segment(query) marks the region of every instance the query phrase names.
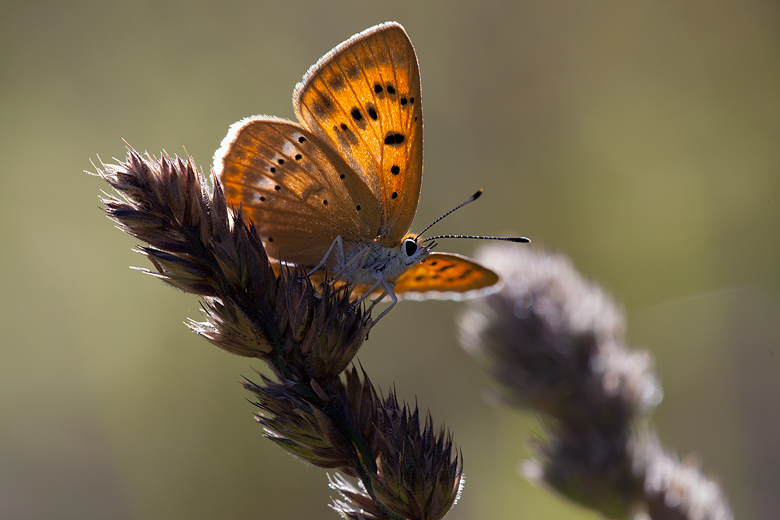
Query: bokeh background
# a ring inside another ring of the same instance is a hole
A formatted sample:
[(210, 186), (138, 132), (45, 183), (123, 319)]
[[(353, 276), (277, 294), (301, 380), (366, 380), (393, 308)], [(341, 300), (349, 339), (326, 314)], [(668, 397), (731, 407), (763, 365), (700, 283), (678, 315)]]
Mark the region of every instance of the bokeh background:
[[(438, 232), (527, 235), (539, 246), (568, 255), (583, 274), (603, 285), (627, 310), (629, 343), (653, 352), (666, 394), (654, 417), (662, 442), (680, 454), (699, 456), (706, 472), (719, 476), (739, 519), (770, 518), (780, 509), (780, 123), (780, 5), (772, 0), (646, 2), (508, 1), (357, 2), (281, 1), (3, 1), (0, 5), (0, 333), (0, 517), (10, 519), (333, 518), (325, 471), (299, 463), (263, 438), (239, 380), (260, 364), (225, 354), (190, 333), (182, 322), (199, 316), (197, 301), (131, 269), (146, 262), (131, 250), (137, 243), (114, 228), (101, 212), (97, 197), (105, 183), (84, 173), (93, 161), (124, 157), (126, 142), (151, 153), (188, 151), (205, 170), (230, 123), (257, 112), (292, 118), (292, 87), (320, 56), (353, 34), (382, 21), (397, 20), (405, 26), (417, 50), (423, 79), (425, 126), (425, 174), (417, 230), (480, 187), (485, 197), (436, 226)], [(453, 318), (462, 308), (454, 302), (400, 303), (372, 333), (359, 358), (377, 386), (418, 404), (451, 429), (465, 457), (466, 483), (463, 497), (448, 518), (590, 518), (594, 515), (524, 481), (516, 468), (528, 456), (527, 438), (541, 430), (536, 417), (484, 403), (485, 376), (457, 345)], [(440, 247), (469, 255), (476, 243), (450, 240)]]

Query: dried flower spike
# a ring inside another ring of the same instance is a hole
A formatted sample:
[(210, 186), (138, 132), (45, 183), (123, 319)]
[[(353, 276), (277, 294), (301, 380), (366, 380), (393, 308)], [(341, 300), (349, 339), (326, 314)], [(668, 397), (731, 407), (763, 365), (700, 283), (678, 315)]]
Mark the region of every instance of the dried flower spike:
[(150, 244), (141, 249), (156, 269), (145, 271), (180, 289), (202, 297), (205, 322), (190, 322), (191, 329), (222, 349), (242, 356), (262, 358), (273, 370), (277, 381), (263, 377), (261, 385), (246, 381), (244, 386), (256, 395), (257, 419), (265, 428), (266, 436), (295, 456), (316, 466), (336, 469), (359, 480), (360, 491), (339, 476), (335, 481), (345, 500), (333, 506), (348, 518), (441, 519), (457, 499), (462, 471), (461, 457), (453, 454), (452, 438), (441, 429), (436, 433), (429, 417), (421, 428), (418, 413), (399, 403), (393, 394), (387, 399), (380, 398), (365, 373), (347, 369), (372, 326), (371, 315), (355, 304), (348, 286), (321, 285), (318, 292), (307, 277), (293, 269), (271, 265), (254, 227), (245, 223), (239, 207), (231, 215), (218, 181), (211, 193), (190, 159), (144, 158), (130, 148), (124, 164), (103, 166), (98, 172), (120, 195), (103, 199), (108, 213), (124, 231)]

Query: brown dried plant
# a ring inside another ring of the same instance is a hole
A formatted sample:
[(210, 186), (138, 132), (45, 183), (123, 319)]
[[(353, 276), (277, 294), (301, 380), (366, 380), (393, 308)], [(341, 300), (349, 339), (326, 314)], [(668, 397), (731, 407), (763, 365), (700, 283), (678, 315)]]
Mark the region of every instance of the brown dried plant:
[(144, 157), (129, 147), (125, 162), (99, 166), (97, 172), (118, 194), (104, 196), (105, 210), (121, 230), (147, 244), (138, 250), (153, 264), (153, 270), (144, 270), (174, 287), (201, 297), (205, 322), (190, 321), (192, 330), (223, 350), (245, 357), (262, 359), (274, 373), (274, 379), (261, 376), (260, 384), (245, 379), (244, 387), (254, 394), (258, 421), (264, 427), (265, 436), (295, 456), (318, 467), (334, 469), (357, 479), (357, 485), (337, 473), (329, 484), (343, 496), (330, 505), (346, 519), (441, 519), (458, 499), (462, 473), (462, 458), (453, 446), (451, 435), (434, 427), (430, 415), (421, 421), (418, 410), (399, 402), (393, 391), (385, 398), (376, 391), (365, 372), (350, 365), (372, 326), (371, 314), (352, 304), (349, 287), (336, 288), (327, 284), (315, 288), (307, 277), (295, 269), (272, 265), (253, 226), (244, 224), (240, 208), (229, 208), (218, 181), (211, 190), (191, 158)]

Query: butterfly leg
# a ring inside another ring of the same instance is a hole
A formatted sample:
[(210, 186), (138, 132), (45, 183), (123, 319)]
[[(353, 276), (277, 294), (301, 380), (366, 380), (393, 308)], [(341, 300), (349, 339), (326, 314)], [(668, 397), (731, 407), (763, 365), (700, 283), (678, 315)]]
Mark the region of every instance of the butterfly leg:
[(324, 268), (327, 260), (335, 246), (336, 250), (337, 266), (344, 265), (345, 261), (343, 243), (341, 235), (338, 235), (334, 240), (320, 262), (315, 267), (305, 274), (305, 276), (310, 276), (317, 271)]
[(354, 264), (359, 261), (362, 260), (357, 267), (361, 269), (365, 262), (365, 258), (366, 254), (371, 248), (367, 246), (361, 250), (348, 262), (337, 272), (330, 278), (324, 282), (328, 283), (340, 277)]
[(372, 325), (373, 326), (393, 308), (398, 301), (397, 295), (394, 293), (393, 287), (395, 284), (382, 279), (380, 281), (382, 285), (384, 290), (382, 294), (376, 299), (372, 303), (368, 310), (369, 311), (387, 295), (391, 297), (392, 301), (388, 307), (375, 319)]
[[(383, 279), (378, 279), (368, 290), (364, 292), (362, 296), (351, 305), (350, 311), (357, 307), (361, 303), (368, 297), (368, 295), (378, 288), (381, 283), (382, 283)], [(384, 297), (384, 292), (380, 297), (380, 298)]]
[(386, 295), (389, 295), (393, 301), (391, 303), (373, 322), (372, 326), (374, 325), (391, 310), (398, 301), (397, 296), (393, 290), (395, 283), (386, 281), (381, 272), (377, 270), (376, 274), (378, 278), (376, 282), (351, 306), (350, 311), (358, 305), (370, 294), (381, 286), (383, 291), (371, 304), (368, 309), (369, 313)]

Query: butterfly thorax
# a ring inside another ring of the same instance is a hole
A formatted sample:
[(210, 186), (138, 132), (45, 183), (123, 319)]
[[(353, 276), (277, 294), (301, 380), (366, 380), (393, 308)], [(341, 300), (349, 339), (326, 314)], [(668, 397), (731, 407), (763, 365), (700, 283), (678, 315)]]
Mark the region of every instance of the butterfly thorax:
[(422, 246), (415, 240), (414, 236), (407, 236), (404, 240), (392, 247), (386, 246), (378, 239), (368, 244), (358, 243), (344, 244), (345, 264), (341, 266), (333, 265), (336, 270), (344, 269), (340, 279), (346, 283), (372, 285), (381, 278), (388, 281), (393, 281), (413, 266), (423, 261), (431, 253), (431, 248)]

